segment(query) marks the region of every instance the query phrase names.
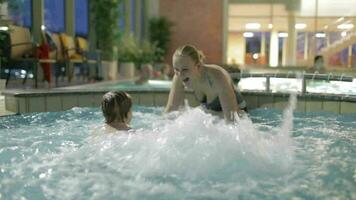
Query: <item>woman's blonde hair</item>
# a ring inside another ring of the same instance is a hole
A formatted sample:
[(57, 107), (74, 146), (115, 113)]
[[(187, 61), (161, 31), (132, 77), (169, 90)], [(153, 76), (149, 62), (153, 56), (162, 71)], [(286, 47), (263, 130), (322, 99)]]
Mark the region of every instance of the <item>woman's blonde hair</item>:
[(189, 56), (194, 62), (199, 63), (203, 63), (205, 56), (202, 51), (198, 50), (195, 46), (191, 45), (188, 44), (180, 47), (176, 49), (173, 55), (174, 56)]

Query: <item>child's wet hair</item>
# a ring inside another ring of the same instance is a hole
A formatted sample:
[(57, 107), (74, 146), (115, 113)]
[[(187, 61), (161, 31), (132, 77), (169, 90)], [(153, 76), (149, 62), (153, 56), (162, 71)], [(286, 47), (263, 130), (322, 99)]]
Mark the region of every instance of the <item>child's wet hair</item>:
[(121, 91), (111, 91), (107, 93), (102, 97), (101, 106), (102, 112), (105, 118), (105, 123), (110, 123), (117, 119), (122, 122), (124, 122), (124, 120), (128, 118), (128, 113), (130, 112), (132, 105), (132, 100), (130, 96), (125, 92)]

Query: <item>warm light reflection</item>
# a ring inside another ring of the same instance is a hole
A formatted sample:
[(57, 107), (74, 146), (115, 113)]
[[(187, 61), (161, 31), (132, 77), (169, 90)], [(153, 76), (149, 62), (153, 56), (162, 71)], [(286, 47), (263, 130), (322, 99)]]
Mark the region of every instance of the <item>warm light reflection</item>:
[(351, 29), (355, 26), (352, 24), (341, 24), (336, 27), (339, 29)]
[(278, 32), (278, 37), (283, 38), (284, 38), (288, 37), (288, 33), (284, 32), (280, 32), (279, 34)]
[(308, 26), (304, 23), (297, 23), (296, 25), (295, 23), (295, 28), (299, 30), (304, 29)]
[(326, 34), (324, 33), (316, 33), (315, 36), (317, 38), (325, 38), (326, 36)]
[(260, 29), (261, 25), (262, 24), (256, 23), (247, 23), (245, 26), (246, 29), (252, 29), (253, 30)]
[(254, 36), (255, 35), (251, 32), (244, 32), (243, 35), (245, 38), (250, 38)]

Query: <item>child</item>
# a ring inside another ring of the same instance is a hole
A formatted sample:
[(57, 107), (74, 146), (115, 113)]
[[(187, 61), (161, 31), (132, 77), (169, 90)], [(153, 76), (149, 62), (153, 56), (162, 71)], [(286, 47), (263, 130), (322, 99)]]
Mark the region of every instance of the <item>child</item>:
[(132, 117), (132, 113), (131, 109), (132, 105), (132, 101), (131, 97), (127, 93), (120, 91), (110, 91), (103, 96), (101, 104), (102, 113), (105, 118), (105, 129), (110, 132), (112, 132), (120, 130), (128, 130), (132, 128), (128, 127)]

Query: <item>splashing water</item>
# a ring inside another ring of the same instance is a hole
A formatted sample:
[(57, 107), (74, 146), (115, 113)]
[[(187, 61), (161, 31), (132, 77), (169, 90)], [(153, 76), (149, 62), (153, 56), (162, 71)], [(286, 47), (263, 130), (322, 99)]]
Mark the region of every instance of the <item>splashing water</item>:
[[(297, 98), (292, 94), (289, 105), (282, 115), (267, 110), (257, 111), (263, 113), (256, 116), (251, 114), (254, 123), (246, 116), (237, 119), (236, 123), (229, 124), (217, 117), (205, 112), (200, 108), (187, 108), (183, 111), (161, 115), (162, 108), (139, 107), (135, 109), (132, 126), (137, 128), (134, 132), (114, 134), (93, 135), (92, 130), (103, 122), (100, 110), (76, 108), (69, 111), (60, 113), (44, 113), (13, 117), (1, 124), (0, 178), (0, 197), (7, 199), (179, 199), (289, 199), (293, 197), (305, 198), (297, 193), (302, 189), (309, 186), (304, 180), (317, 180), (322, 182), (318, 173), (326, 175), (325, 169), (316, 167), (324, 160), (308, 157), (313, 149), (309, 147), (304, 151), (301, 145), (305, 146), (309, 143), (300, 143), (291, 136), (295, 134), (293, 130), (293, 112)], [(306, 198), (324, 197), (332, 193), (328, 189), (311, 191), (307, 190)], [(336, 197), (352, 197), (352, 183), (342, 179), (346, 190)], [(328, 140), (316, 140), (319, 144), (318, 149), (330, 144)], [(344, 162), (347, 170), (351, 170), (355, 159)], [(313, 166), (314, 173), (310, 174), (305, 166)], [(312, 163), (304, 162), (303, 159), (310, 159)], [(299, 138), (304, 137), (302, 128)], [(349, 131), (353, 130), (353, 123)]]

